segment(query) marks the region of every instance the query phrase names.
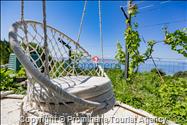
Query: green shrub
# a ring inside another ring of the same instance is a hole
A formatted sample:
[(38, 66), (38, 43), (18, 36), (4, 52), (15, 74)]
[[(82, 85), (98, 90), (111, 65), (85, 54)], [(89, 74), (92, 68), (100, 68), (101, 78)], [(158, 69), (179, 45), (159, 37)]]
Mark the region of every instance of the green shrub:
[(12, 86), (13, 87), (15, 75), (13, 71), (7, 69), (3, 69), (3, 67), (0, 71), (0, 91), (5, 90), (11, 90)]
[(183, 78), (178, 78), (170, 76), (163, 76), (164, 82), (165, 83), (161, 82), (161, 81), (157, 73), (153, 72), (149, 72), (139, 73), (135, 74), (132, 80), (128, 82), (124, 81), (122, 75), (123, 77), (123, 72), (120, 70), (108, 70), (107, 73), (113, 84), (113, 87), (117, 100), (121, 101), (136, 108), (139, 108), (151, 113), (159, 117), (164, 117), (168, 119), (176, 122), (183, 125), (186, 125), (187, 123), (185, 120), (187, 119), (187, 79)]
[(165, 76), (167, 74), (165, 72), (160, 69), (152, 68), (154, 69), (151, 69), (152, 74), (153, 73), (157, 73), (158, 75), (158, 71), (159, 72), (161, 76)]
[(180, 71), (176, 73), (172, 76), (177, 77), (186, 77), (187, 79), (187, 71)]
[(16, 84), (16, 80), (15, 82), (16, 76), (16, 72), (15, 72), (12, 70), (7, 69), (3, 68), (1, 68), (0, 73), (0, 91), (3, 91), (12, 90), (16, 93), (23, 94), (25, 94), (26, 90), (26, 88), (23, 88), (20, 84)]
[(186, 123), (185, 121), (187, 118), (187, 79), (184, 79), (180, 78), (178, 79), (174, 79), (166, 81), (162, 85), (159, 90), (159, 94), (161, 98), (160, 98), (162, 103), (162, 107), (160, 108), (167, 109), (167, 113), (166, 111), (161, 112), (166, 116), (168, 116), (172, 119), (176, 121), (179, 121), (180, 124), (184, 124)]
[(20, 78), (25, 78), (26, 76), (26, 72), (23, 66), (21, 66), (19, 71), (16, 73), (16, 77), (18, 78), (22, 77)]
[(8, 63), (10, 53), (13, 51), (11, 50), (9, 42), (5, 40), (1, 41), (3, 40), (0, 40), (0, 63), (1, 65), (4, 64)]

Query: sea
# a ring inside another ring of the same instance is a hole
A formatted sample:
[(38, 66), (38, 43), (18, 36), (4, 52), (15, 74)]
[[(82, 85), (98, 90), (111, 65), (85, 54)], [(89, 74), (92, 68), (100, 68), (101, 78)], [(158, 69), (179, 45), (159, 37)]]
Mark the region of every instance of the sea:
[[(159, 58), (155, 58), (153, 59), (149, 59), (144, 63), (140, 64), (138, 68), (138, 72), (143, 72), (147, 71), (148, 73), (151, 69), (155, 68), (159, 69), (163, 71), (168, 75), (172, 75), (176, 73), (176, 72), (183, 71), (187, 71), (187, 58), (186, 60), (184, 59), (185, 60), (179, 59), (167, 59)], [(118, 63), (118, 61), (114, 59), (105, 59), (101, 62), (100, 60), (100, 64), (105, 68), (108, 69), (112, 69), (117, 68), (124, 69), (124, 65)]]

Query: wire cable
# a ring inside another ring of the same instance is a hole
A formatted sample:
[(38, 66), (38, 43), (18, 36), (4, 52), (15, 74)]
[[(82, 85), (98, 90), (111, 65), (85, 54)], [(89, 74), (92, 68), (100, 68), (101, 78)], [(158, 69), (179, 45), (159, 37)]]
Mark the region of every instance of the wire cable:
[(168, 24), (167, 25), (175, 23), (186, 22), (187, 20), (187, 19), (183, 19), (179, 20), (171, 21), (163, 22), (159, 23), (150, 25), (144, 25), (139, 28), (144, 28), (158, 26), (162, 25), (166, 24), (164, 25)]
[(144, 10), (142, 9), (150, 8), (156, 6), (157, 6), (171, 2), (170, 0), (166, 0), (168, 1), (164, 1), (157, 3), (159, 4), (150, 4), (146, 6), (140, 7), (139, 10)]

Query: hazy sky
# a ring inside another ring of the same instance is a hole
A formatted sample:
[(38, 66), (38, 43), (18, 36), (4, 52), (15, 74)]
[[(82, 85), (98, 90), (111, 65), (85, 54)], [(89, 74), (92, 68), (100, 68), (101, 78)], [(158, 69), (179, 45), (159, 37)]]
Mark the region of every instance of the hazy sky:
[[(171, 32), (177, 29), (187, 27), (187, 1), (134, 1), (138, 4), (139, 10), (137, 16), (132, 20), (138, 22), (139, 26), (139, 31), (141, 35), (147, 40), (154, 40), (158, 41), (163, 40), (164, 36), (162, 29), (164, 25), (168, 26), (168, 27)], [(104, 50), (104, 57), (109, 58), (113, 58), (115, 54), (116, 50), (116, 44), (118, 40), (124, 45), (124, 36), (123, 36), (125, 28), (125, 19), (120, 9), (120, 6), (126, 6), (127, 1), (101, 1), (101, 7), (103, 22), (103, 28)], [(47, 1), (47, 24), (52, 26), (58, 29), (67, 35), (75, 40), (77, 39), (81, 16), (83, 8), (84, 2), (82, 1)], [(99, 39), (99, 28), (98, 5), (98, 1), (88, 1), (84, 20), (83, 24), (83, 28), (80, 40), (80, 44), (86, 49), (93, 55), (101, 55)], [(8, 31), (12, 23), (20, 19), (20, 1), (1, 1), (1, 39), (7, 39), (8, 35)], [(25, 4), (25, 19), (30, 19), (40, 21), (42, 21), (42, 2), (38, 1), (26, 1)], [(154, 47), (154, 51), (153, 56), (163, 58), (170, 58), (185, 59), (184, 57), (171, 50), (169, 46), (163, 43), (159, 43)], [(140, 49), (141, 53), (145, 51), (146, 44), (142, 43)]]

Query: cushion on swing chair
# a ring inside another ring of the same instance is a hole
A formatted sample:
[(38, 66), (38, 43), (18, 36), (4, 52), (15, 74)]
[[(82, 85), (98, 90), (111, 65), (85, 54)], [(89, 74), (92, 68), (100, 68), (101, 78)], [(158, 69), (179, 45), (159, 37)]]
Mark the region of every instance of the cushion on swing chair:
[[(53, 83), (59, 86), (69, 93), (84, 99), (94, 99), (94, 98), (104, 94), (104, 93), (111, 92), (107, 95), (113, 95), (111, 82), (109, 78), (105, 77), (91, 76), (67, 76), (63, 77), (57, 78), (51, 80)], [(51, 97), (45, 89), (41, 89), (41, 87), (39, 84), (35, 84), (35, 88), (34, 86), (35, 91), (34, 94), (35, 94), (34, 99), (40, 102), (44, 102), (49, 101), (47, 102), (52, 102), (56, 101)], [(102, 97), (101, 99), (97, 101), (102, 101)], [(52, 96), (56, 97), (58, 96), (54, 95)]]
[[(115, 103), (115, 99), (114, 94), (112, 90), (112, 85), (110, 79), (106, 77), (90, 76), (67, 76), (63, 77), (57, 78), (51, 80), (53, 83), (59, 86), (69, 93), (79, 97), (80, 98), (101, 103), (107, 103), (107, 106), (106, 106), (98, 111), (93, 112), (93, 114), (95, 113), (96, 115), (104, 113), (111, 109), (112, 107)], [(40, 107), (43, 111), (53, 113), (69, 113), (80, 112), (88, 110), (87, 108), (83, 107), (80, 106), (73, 102), (70, 102), (66, 100), (62, 100), (62, 98), (57, 98), (60, 96), (55, 95), (55, 93), (50, 94), (45, 90), (40, 87), (37, 83), (34, 87), (35, 91), (33, 96), (32, 99), (32, 104), (35, 105), (39, 102)]]

